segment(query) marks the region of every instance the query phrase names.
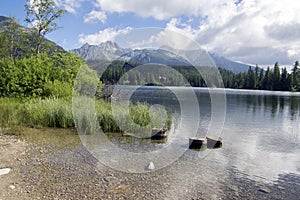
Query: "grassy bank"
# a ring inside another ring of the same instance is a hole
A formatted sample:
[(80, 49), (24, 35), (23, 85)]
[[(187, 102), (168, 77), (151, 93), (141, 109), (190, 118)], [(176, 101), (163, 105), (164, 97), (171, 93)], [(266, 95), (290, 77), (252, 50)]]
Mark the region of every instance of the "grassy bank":
[[(66, 128), (77, 127), (81, 133), (90, 134), (96, 131), (100, 128), (105, 132), (128, 132), (132, 133), (141, 132), (148, 132), (154, 127), (160, 127), (161, 125), (163, 111), (156, 109), (154, 113), (150, 106), (142, 103), (130, 104), (129, 109), (121, 105), (114, 105), (115, 116), (113, 114), (110, 102), (104, 100), (100, 100), (82, 99), (79, 100), (81, 110), (72, 113), (72, 100), (55, 98), (23, 100), (12, 98), (0, 98), (0, 124), (1, 132), (9, 131), (13, 131), (22, 127), (27, 127), (40, 128), (45, 127)], [(165, 126), (169, 127), (171, 123), (171, 118), (169, 114), (166, 114)], [(92, 110), (91, 112), (90, 103), (93, 103)]]

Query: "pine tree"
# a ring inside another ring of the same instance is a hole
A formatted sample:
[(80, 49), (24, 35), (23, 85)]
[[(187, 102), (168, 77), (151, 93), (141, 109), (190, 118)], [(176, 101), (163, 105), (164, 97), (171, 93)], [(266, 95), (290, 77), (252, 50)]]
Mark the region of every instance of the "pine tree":
[(300, 90), (300, 82), (299, 84), (300, 78), (299, 66), (299, 61), (296, 61), (294, 66), (292, 70), (292, 89), (295, 90)]
[(278, 62), (276, 62), (274, 66), (273, 80), (271, 81), (273, 82), (272, 85), (273, 85), (272, 89), (275, 90), (280, 90), (280, 78), (281, 80), (280, 74), (280, 70)]

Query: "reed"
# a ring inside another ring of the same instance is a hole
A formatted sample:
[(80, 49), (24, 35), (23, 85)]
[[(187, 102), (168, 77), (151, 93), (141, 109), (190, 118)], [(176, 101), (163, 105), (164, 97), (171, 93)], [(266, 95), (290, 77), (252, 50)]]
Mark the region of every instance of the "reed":
[(40, 128), (44, 127), (65, 128), (76, 127), (80, 134), (90, 134), (94, 133), (100, 129), (105, 132), (123, 132), (136, 133), (151, 132), (150, 130), (155, 127), (162, 127), (169, 128), (171, 124), (171, 115), (164, 110), (156, 109), (153, 110), (149, 105), (143, 103), (129, 104), (129, 108), (121, 105), (117, 105), (113, 108), (116, 112), (114, 117), (110, 102), (103, 100), (96, 100), (92, 98), (85, 97), (81, 97), (72, 101), (68, 99), (53, 98), (43, 99), (32, 99), (24, 101), (18, 99), (8, 98), (0, 98), (0, 132), (4, 130), (13, 129), (17, 127), (29, 127)]

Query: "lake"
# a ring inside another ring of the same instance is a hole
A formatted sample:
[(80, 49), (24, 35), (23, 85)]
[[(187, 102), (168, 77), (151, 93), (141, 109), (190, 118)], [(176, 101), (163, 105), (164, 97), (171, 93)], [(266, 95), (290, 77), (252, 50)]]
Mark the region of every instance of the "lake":
[[(29, 129), (25, 131), (24, 136), (26, 140), (43, 147), (42, 151), (33, 149), (28, 164), (24, 165), (25, 174), (32, 182), (24, 182), (25, 186), (36, 188), (30, 192), (40, 191), (42, 195), (49, 195), (60, 194), (62, 198), (74, 197), (79, 198), (104, 199), (122, 197), (130, 199), (299, 199), (300, 193), (300, 131), (299, 126), (300, 114), (299, 109), (300, 93), (259, 91), (220, 89), (191, 88), (161, 87), (135, 87), (128, 86), (117, 89), (114, 93), (116, 103), (126, 100), (146, 102), (151, 105), (149, 112), (161, 111), (164, 105), (167, 111), (173, 115), (173, 122), (167, 138), (163, 140), (154, 140), (142, 137), (137, 133), (132, 136), (123, 136), (119, 133), (101, 133), (90, 135), (77, 135), (74, 129)], [(188, 148), (190, 136), (199, 136), (214, 135), (220, 135), (223, 139), (222, 148), (193, 150)], [(152, 170), (148, 169), (150, 161), (156, 167)], [(115, 110), (115, 117), (118, 118), (118, 110)], [(57, 185), (58, 181), (66, 185)], [(113, 196), (114, 191), (120, 196)]]
[[(161, 141), (132, 137), (123, 137), (118, 134), (108, 134), (108, 138), (112, 146), (106, 144), (101, 136), (93, 139), (93, 145), (86, 141), (86, 145), (92, 154), (104, 164), (118, 170), (137, 173), (147, 171), (146, 164), (152, 161), (156, 167), (155, 173), (163, 172), (165, 176), (163, 181), (168, 182), (171, 186), (165, 189), (169, 197), (176, 197), (189, 198), (192, 191), (205, 198), (262, 198), (299, 199), (300, 193), (300, 131), (299, 127), (300, 117), (299, 107), (300, 99), (300, 93), (260, 91), (238, 90), (225, 89), (225, 98), (221, 89), (214, 89), (210, 91), (204, 88), (192, 89), (197, 101), (198, 108), (194, 107), (193, 96), (184, 88), (142, 87), (128, 87), (116, 91), (117, 96), (126, 99), (130, 96), (130, 101), (143, 101), (153, 105), (164, 105), (178, 115), (180, 119), (166, 140)], [(216, 149), (206, 149), (198, 151), (188, 149), (188, 137), (196, 135), (203, 136), (214, 133), (223, 137), (223, 147)], [(212, 100), (210, 95), (217, 95), (218, 102)], [(217, 102), (218, 106), (212, 106)]]

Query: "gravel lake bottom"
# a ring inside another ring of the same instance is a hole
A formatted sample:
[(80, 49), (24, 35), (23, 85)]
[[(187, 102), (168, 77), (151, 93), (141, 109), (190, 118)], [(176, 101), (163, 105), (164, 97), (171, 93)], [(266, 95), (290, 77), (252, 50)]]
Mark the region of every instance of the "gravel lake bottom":
[[(133, 173), (118, 171), (104, 165), (92, 156), (81, 143), (79, 137), (74, 130), (48, 129), (25, 129), (22, 134), (0, 135), (0, 168), (11, 168), (11, 172), (0, 176), (0, 200), (21, 199), (299, 199), (300, 193), (300, 176), (292, 173), (280, 175), (276, 181), (271, 182), (256, 181), (234, 167), (226, 169), (214, 170), (215, 163), (219, 162), (214, 152), (198, 162), (197, 151), (188, 150), (175, 162), (164, 168), (144, 173)], [(222, 151), (220, 148), (213, 151)]]

